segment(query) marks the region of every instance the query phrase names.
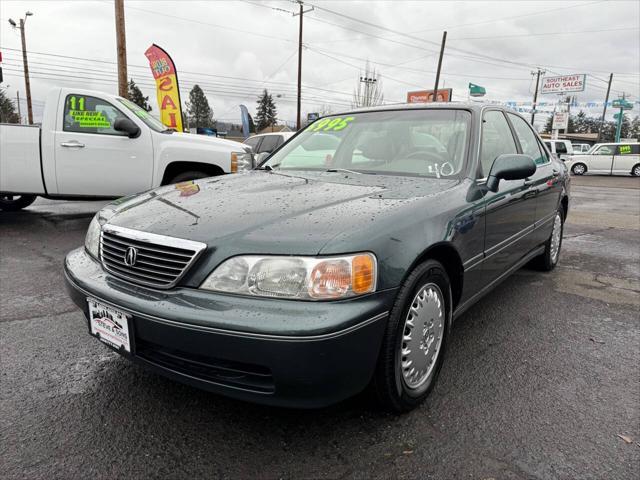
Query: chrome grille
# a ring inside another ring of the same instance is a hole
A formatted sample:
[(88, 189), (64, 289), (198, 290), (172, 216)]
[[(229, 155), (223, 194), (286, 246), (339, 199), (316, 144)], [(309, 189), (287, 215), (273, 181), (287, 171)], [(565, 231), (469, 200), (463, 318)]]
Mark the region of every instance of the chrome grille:
[(146, 286), (165, 289), (175, 286), (206, 247), (203, 243), (138, 231), (106, 224), (102, 229), (100, 241), (100, 255), (104, 268), (113, 275), (134, 283)]

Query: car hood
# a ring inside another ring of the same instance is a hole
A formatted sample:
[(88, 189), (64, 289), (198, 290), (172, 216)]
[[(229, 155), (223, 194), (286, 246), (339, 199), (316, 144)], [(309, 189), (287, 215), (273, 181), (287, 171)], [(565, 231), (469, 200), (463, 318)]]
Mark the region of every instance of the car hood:
[(399, 208), (449, 188), (459, 182), (454, 180), (348, 174), (327, 172), (319, 173), (307, 172), (289, 173), (254, 171), (249, 173), (215, 177), (167, 186), (138, 195), (120, 199), (104, 208), (103, 214), (110, 224), (146, 232), (204, 242), (211, 248), (224, 248), (229, 254), (250, 253), (317, 254), (327, 242), (339, 234), (370, 227), (381, 216), (393, 215)]
[(171, 137), (172, 141), (187, 142), (191, 144), (196, 144), (210, 147), (214, 145), (220, 147), (227, 147), (231, 151), (239, 151), (237, 152), (247, 151), (247, 146), (238, 142), (208, 135), (202, 135), (178, 132), (172, 132)]

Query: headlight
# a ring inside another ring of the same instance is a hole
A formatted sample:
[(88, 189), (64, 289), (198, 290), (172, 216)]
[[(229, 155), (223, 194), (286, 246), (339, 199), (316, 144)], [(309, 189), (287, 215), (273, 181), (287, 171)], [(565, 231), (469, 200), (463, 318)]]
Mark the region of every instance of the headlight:
[(347, 256), (318, 258), (314, 257), (266, 256), (240, 256), (229, 259), (216, 268), (202, 284), (201, 289), (255, 296), (315, 300), (347, 298), (376, 291), (377, 265), (375, 256), (369, 252)]
[(251, 170), (253, 167), (253, 155), (248, 152), (231, 152), (231, 167), (230, 169), (232, 173)]
[(85, 248), (91, 255), (97, 259), (99, 258), (99, 246), (100, 238), (101, 226), (98, 220), (100, 213), (99, 211), (93, 218), (90, 224), (86, 234), (85, 241)]

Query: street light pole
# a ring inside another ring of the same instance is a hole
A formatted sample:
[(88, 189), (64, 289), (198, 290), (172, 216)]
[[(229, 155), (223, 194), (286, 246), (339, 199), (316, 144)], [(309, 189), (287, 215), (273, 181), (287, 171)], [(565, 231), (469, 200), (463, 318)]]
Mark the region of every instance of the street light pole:
[(27, 17), (33, 15), (33, 13), (29, 11), (25, 12), (25, 17), (19, 20), (19, 27), (17, 26), (15, 21), (9, 18), (9, 23), (15, 28), (20, 28), (21, 36), (23, 62), (23, 66), (25, 81), (25, 86), (27, 101), (28, 124), (33, 124), (32, 97), (31, 98), (30, 80), (28, 66), (25, 30), (25, 25)]
[(611, 86), (613, 78), (613, 72), (610, 75), (606, 93), (606, 96), (603, 108), (603, 111), (598, 130), (597, 142), (601, 142), (601, 137), (603, 125), (605, 121), (606, 112), (610, 94)]

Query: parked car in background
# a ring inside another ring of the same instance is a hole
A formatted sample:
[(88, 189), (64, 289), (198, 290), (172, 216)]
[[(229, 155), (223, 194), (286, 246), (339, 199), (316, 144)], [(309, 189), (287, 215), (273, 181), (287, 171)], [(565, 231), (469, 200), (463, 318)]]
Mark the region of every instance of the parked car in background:
[(250, 149), (239, 143), (202, 135), (191, 135), (168, 129), (158, 120), (129, 100), (105, 93), (79, 89), (56, 88), (47, 95), (41, 127), (6, 124), (0, 125), (0, 210), (18, 210), (31, 204), (39, 196), (56, 199), (85, 198), (114, 198), (147, 190), (161, 185), (252, 169), (253, 159)]
[[(563, 163), (549, 156), (526, 118), (497, 106), (436, 103), (421, 105), (379, 107), (320, 118), (276, 151), (261, 168), (245, 174), (196, 180), (187, 197), (176, 184), (117, 201), (98, 212), (89, 227), (84, 246), (67, 254), (64, 270), (71, 297), (87, 318), (87, 331), (125, 357), (176, 380), (236, 398), (275, 405), (312, 408), (335, 403), (373, 385), (384, 405), (394, 411), (407, 411), (421, 404), (435, 385), (455, 319), (514, 271), (533, 260), (542, 270), (552, 270), (558, 262), (569, 203), (569, 176)], [(530, 295), (535, 309), (553, 314), (553, 301)]]
[(574, 154), (573, 146), (569, 140), (545, 140), (544, 142), (547, 147), (552, 154), (556, 155), (558, 159), (565, 161), (572, 155)]
[(631, 175), (640, 177), (640, 143), (601, 143), (593, 146), (589, 153), (575, 155), (567, 162), (567, 166), (574, 175), (594, 174), (617, 175)]
[(574, 154), (586, 153), (587, 152), (592, 148), (592, 145), (585, 143), (572, 143), (572, 146)]
[(243, 143), (250, 146), (254, 154), (264, 154), (263, 158), (278, 148), (294, 135), (295, 135), (295, 132), (276, 132), (272, 133), (258, 134), (245, 139)]

